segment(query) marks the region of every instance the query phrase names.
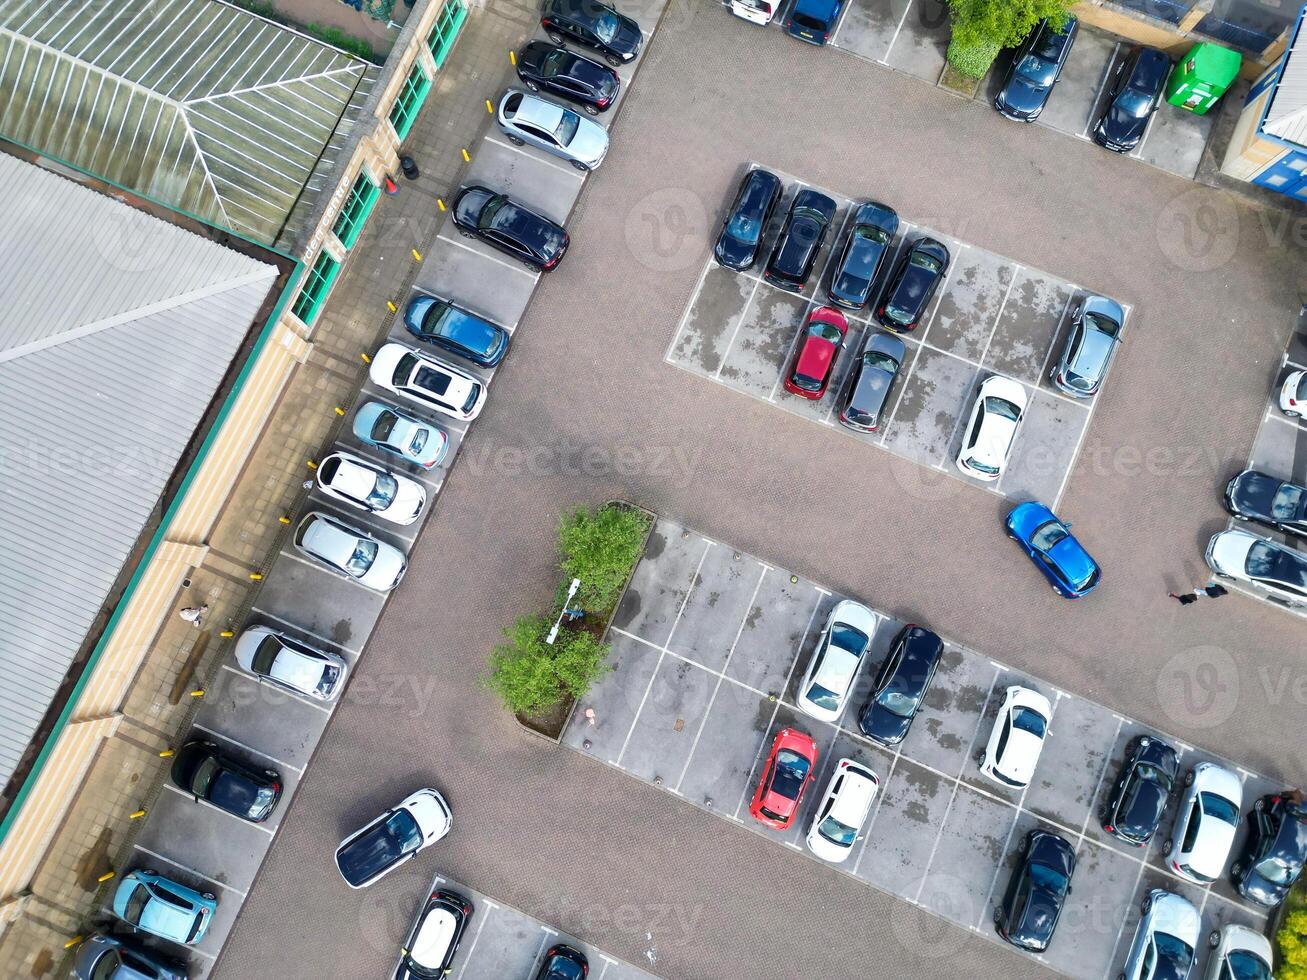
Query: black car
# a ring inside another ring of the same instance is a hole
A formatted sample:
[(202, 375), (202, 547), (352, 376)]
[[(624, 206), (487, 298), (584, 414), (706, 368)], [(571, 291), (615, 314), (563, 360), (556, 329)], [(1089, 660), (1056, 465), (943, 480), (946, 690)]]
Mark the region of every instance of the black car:
[(741, 182), (733, 203), (725, 218), (714, 249), (714, 256), (721, 265), (737, 271), (744, 271), (754, 266), (761, 248), (763, 235), (770, 223), (783, 192), (783, 182), (774, 174), (759, 167), (749, 171)]
[(860, 711), (859, 726), (863, 734), (884, 744), (896, 744), (905, 738), (933, 678), (943, 652), (943, 643), (935, 633), (922, 627), (910, 624), (904, 627), (895, 638), (877, 675), (873, 692)]
[(1247, 470), (1234, 477), (1227, 486), (1224, 499), (1227, 510), (1236, 517), (1268, 526), (1289, 534), (1307, 536), (1307, 488), (1281, 480), (1259, 471)]
[(1288, 792), (1259, 798), (1248, 815), (1249, 832), (1242, 852), (1230, 868), (1232, 880), (1242, 896), (1263, 906), (1272, 907), (1282, 902), (1300, 875), (1307, 857), (1307, 806), (1301, 793)]
[(461, 894), (448, 890), (437, 889), (430, 894), (417, 919), (401, 952), (401, 958), (395, 973), (395, 980), (434, 980), (448, 975), (456, 953), (473, 913), (472, 902)]
[(642, 42), (641, 29), (635, 21), (598, 0), (545, 0), (542, 10), (541, 25), (552, 42), (560, 45), (568, 41), (598, 50), (609, 64), (615, 67), (633, 61), (639, 53)]
[(899, 371), (906, 355), (905, 342), (893, 335), (879, 330), (867, 339), (851, 373), (838, 417), (841, 423), (854, 430), (870, 432), (877, 429)]
[(874, 287), (880, 276), (899, 224), (897, 213), (888, 206), (874, 202), (867, 202), (858, 207), (837, 260), (833, 266), (828, 294), (832, 304), (854, 311), (863, 309), (869, 301)]
[(1179, 759), (1176, 752), (1169, 744), (1155, 737), (1140, 736), (1128, 743), (1123, 761), (1115, 781), (1100, 810), (1100, 822), (1107, 833), (1135, 846), (1144, 847), (1151, 841), (1160, 823), (1178, 776)]
[(827, 234), (835, 218), (837, 205), (830, 197), (805, 187), (796, 194), (764, 271), (764, 278), (773, 285), (792, 292), (802, 292)]
[(904, 332), (913, 330), (918, 324), (947, 270), (950, 259), (949, 251), (943, 243), (928, 237), (923, 237), (916, 240), (905, 252), (892, 279), (883, 294), (876, 310), (876, 318), (882, 325), (894, 330)]
[(518, 53), (516, 70), (520, 80), (533, 92), (546, 91), (581, 105), (588, 114), (595, 115), (606, 110), (615, 102), (620, 86), (620, 78), (612, 68), (571, 52), (560, 46), (537, 40), (529, 43)]
[(551, 947), (547, 952), (533, 980), (583, 980), (588, 972), (588, 962), (584, 954), (570, 946), (561, 944)]
[(1044, 952), (1052, 940), (1065, 900), (1071, 892), (1071, 882), (1076, 864), (1075, 848), (1059, 835), (1035, 828), (1029, 832), (1020, 845), (1021, 862), (1010, 878), (1006, 892), (994, 911), (995, 928), (1000, 937), (1018, 948), (1035, 952)]
[(1068, 17), (1066, 23), (1060, 27), (1042, 19), (1025, 39), (1015, 53), (1000, 90), (994, 100), (995, 109), (1007, 118), (1019, 121), (1032, 122), (1041, 114), (1063, 69), (1078, 30), (1078, 20), (1074, 17)]
[(274, 769), (257, 770), (247, 767), (224, 753), (215, 742), (192, 740), (177, 750), (171, 769), (172, 780), (182, 790), (218, 808), (251, 822), (262, 822), (269, 817), (279, 799), (282, 789), (281, 773)]
[(1158, 107), (1171, 66), (1170, 59), (1165, 53), (1151, 48), (1135, 47), (1119, 65), (1109, 95), (1091, 134), (1096, 143), (1115, 152), (1128, 152), (1136, 147), (1142, 138), (1150, 117)]
[(465, 237), (478, 238), (500, 251), (519, 259), (529, 267), (546, 272), (556, 268), (570, 243), (569, 235), (560, 225), (483, 186), (471, 185), (461, 189), (453, 204), (453, 221)]

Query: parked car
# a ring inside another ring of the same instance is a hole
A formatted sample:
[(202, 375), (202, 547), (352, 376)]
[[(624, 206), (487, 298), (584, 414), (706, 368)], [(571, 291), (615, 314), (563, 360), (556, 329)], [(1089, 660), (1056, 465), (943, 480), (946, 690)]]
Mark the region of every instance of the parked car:
[(356, 889), (368, 886), (447, 835), (452, 827), (452, 814), (444, 798), (435, 789), (425, 788), (415, 792), (343, 840), (334, 852), (337, 868), (348, 885)]
[(821, 803), (814, 812), (806, 839), (809, 850), (818, 857), (833, 863), (843, 862), (851, 853), (855, 844), (861, 837), (861, 831), (874, 801), (880, 782), (878, 777), (872, 770), (850, 758), (842, 758), (837, 762)]
[(838, 23), (844, 4), (844, 0), (794, 0), (790, 7), (785, 26), (790, 35), (798, 39), (818, 46), (825, 45), (830, 39)]
[(1070, 532), (1071, 524), (1062, 522), (1042, 503), (1031, 501), (1017, 505), (1008, 515), (1005, 524), (1007, 535), (1018, 543), (1047, 579), (1056, 593), (1068, 599), (1081, 598), (1096, 588), (1102, 576), (1099, 565)]
[(228, 754), (216, 742), (193, 739), (177, 750), (172, 762), (170, 774), (175, 785), (195, 798), (250, 822), (263, 822), (271, 815), (280, 797), (282, 789), (281, 774), (274, 768), (257, 769), (245, 765)]
[(1033, 776), (1046, 737), (1052, 711), (1048, 698), (1036, 691), (1018, 685), (1007, 689), (985, 749), (979, 753), (978, 762), (982, 773), (999, 784), (1017, 788), (1024, 788)]
[(1016, 51), (994, 102), (995, 109), (1009, 119), (1032, 123), (1042, 112), (1064, 67), (1078, 30), (1078, 20), (1069, 15), (1060, 27), (1046, 19), (1039, 22), (1026, 37)]
[(798, 707), (807, 714), (832, 723), (838, 721), (854, 678), (870, 646), (879, 621), (877, 614), (858, 602), (845, 599), (836, 604), (817, 643), (799, 688)]
[(187, 968), (186, 963), (172, 959), (146, 947), (133, 944), (124, 939), (96, 932), (77, 947), (72, 972), (74, 980), (187, 980)]
[(610, 66), (617, 67), (635, 60), (640, 51), (643, 37), (638, 23), (598, 0), (543, 0), (541, 25), (551, 41), (560, 45), (567, 41), (599, 51)]
[(860, 711), (859, 727), (863, 734), (883, 744), (897, 744), (905, 738), (929, 688), (943, 653), (943, 642), (934, 632), (913, 623), (903, 627), (894, 639), (878, 672), (872, 692)]
[(356, 413), (353, 425), (354, 436), (366, 444), (428, 470), (438, 466), (445, 458), (449, 444), (449, 436), (436, 425), (418, 419), (397, 408), (375, 401), (367, 401)]
[(870, 334), (850, 374), (838, 418), (843, 425), (853, 430), (868, 432), (877, 430), (879, 426), (906, 354), (905, 344), (897, 337), (881, 330)]
[(1135, 47), (1118, 63), (1114, 79), (1102, 109), (1091, 131), (1093, 140), (1106, 149), (1122, 153), (1131, 151), (1140, 143), (1152, 115), (1159, 106), (1171, 65), (1170, 58), (1162, 51), (1144, 47)]
[(892, 208), (876, 202), (866, 202), (857, 208), (836, 260), (832, 265), (831, 281), (828, 292), (831, 303), (849, 310), (858, 311), (866, 307), (885, 267), (890, 248), (899, 226), (899, 218)]
[(369, 376), (373, 383), (434, 410), (462, 421), (470, 421), (476, 418), (484, 406), (487, 390), (484, 382), (450, 363), (398, 343), (390, 342), (381, 347), (374, 356), (369, 367)]
[(559, 944), (550, 948), (546, 953), (535, 975), (534, 980), (584, 980), (588, 973), (588, 960), (582, 952), (568, 945)]
[(1202, 884), (1213, 882), (1220, 876), (1233, 843), (1238, 824), (1242, 799), (1242, 783), (1236, 774), (1216, 763), (1204, 762), (1193, 767), (1184, 777), (1185, 790), (1179, 802), (1170, 839), (1163, 844), (1167, 867), (1183, 878)]
[(724, 219), (714, 250), (714, 257), (719, 264), (737, 271), (746, 271), (755, 264), (767, 228), (770, 224), (783, 193), (783, 182), (774, 174), (759, 167), (749, 171), (741, 181), (733, 202)]
[(436, 889), (430, 895), (420, 912), (401, 950), (400, 962), (395, 972), (395, 980), (430, 980), (446, 977), (449, 973), (460, 943), (474, 910), (470, 900), (457, 892), (445, 889)]
[(818, 753), (816, 745), (808, 735), (795, 729), (785, 728), (777, 733), (750, 804), (750, 813), (756, 820), (773, 829), (786, 830), (794, 820), (806, 788), (813, 779)]
[(1273, 980), (1272, 973), (1273, 952), (1270, 941), (1261, 933), (1246, 926), (1227, 922), (1220, 930), (1214, 930), (1209, 937), (1209, 945), (1212, 949), (1205, 973), (1206, 980)]
[(318, 650), (289, 636), (266, 627), (247, 628), (237, 640), (234, 649), (234, 657), (241, 668), (257, 678), (292, 692), (325, 702), (333, 701), (343, 689), (348, 668), (345, 661), (338, 654)]
[(596, 169), (602, 164), (609, 146), (608, 134), (603, 126), (578, 114), (574, 111), (540, 96), (510, 89), (502, 96), (498, 109), (497, 122), (508, 140), (517, 145), (529, 144), (565, 160), (578, 170), (586, 172)]
[(1073, 397), (1088, 398), (1097, 393), (1103, 383), (1120, 342), (1120, 335), (1124, 319), (1124, 311), (1116, 301), (1103, 296), (1091, 295), (1082, 302), (1073, 315), (1066, 343), (1059, 361), (1052, 371), (1052, 379), (1057, 388)]
[(1209, 567), (1219, 576), (1249, 583), (1256, 586), (1289, 605), (1302, 605), (1307, 602), (1307, 554), (1239, 529), (1232, 529), (1217, 533), (1210, 541), (1205, 556)]
[(200, 892), (149, 870), (134, 870), (124, 876), (115, 889), (112, 904), (113, 913), (134, 929), (183, 945), (196, 945), (206, 935), (218, 906), (216, 896), (208, 892)]
[(1301, 793), (1285, 792), (1261, 797), (1255, 803), (1247, 818), (1249, 831), (1241, 853), (1230, 869), (1233, 882), (1243, 897), (1266, 907), (1273, 907), (1281, 903), (1300, 876), (1307, 858), (1307, 807)]
[(453, 221), (463, 236), (482, 240), (492, 247), (522, 262), (529, 268), (545, 272), (554, 270), (561, 261), (570, 243), (570, 238), (562, 226), (514, 201), (481, 185), (469, 185), (460, 190), (453, 203)]
[(485, 368), (493, 368), (501, 362), (509, 347), (510, 337), (505, 329), (442, 298), (418, 292), (409, 302), (403, 317), (404, 326), (414, 336)]
[(1145, 847), (1151, 842), (1159, 826), (1177, 779), (1179, 767), (1178, 755), (1172, 746), (1159, 738), (1144, 735), (1134, 738), (1127, 744), (1122, 765), (1100, 811), (1100, 822), (1105, 832), (1137, 847)]
[(388, 543), (376, 540), (370, 533), (352, 527), (325, 513), (314, 511), (305, 516), (294, 534), (293, 541), (297, 550), (334, 574), (350, 579), (365, 587), (378, 592), (389, 592), (399, 585), (407, 568), (406, 558), (401, 551)]
[(320, 461), (315, 472), (317, 484), (323, 493), (350, 506), (367, 512), (381, 519), (400, 525), (411, 525), (420, 514), (426, 502), (426, 492), (422, 485), (407, 476), (396, 474), (343, 450), (337, 450)]
[(519, 79), (532, 91), (545, 91), (580, 105), (588, 114), (593, 115), (606, 111), (615, 103), (620, 87), (619, 75), (610, 67), (572, 52), (561, 46), (534, 39), (518, 52), (516, 68)]
[(1307, 537), (1307, 487), (1287, 482), (1255, 470), (1246, 470), (1232, 479), (1227, 486), (1224, 497), (1226, 509), (1233, 515), (1241, 519), (1265, 525), (1287, 534)]
[(892, 278), (882, 294), (875, 312), (876, 319), (881, 325), (898, 332), (907, 332), (916, 328), (946, 274), (950, 258), (947, 246), (934, 239), (923, 237), (916, 240), (903, 254)]
[(837, 206), (831, 198), (810, 188), (804, 188), (797, 191), (763, 274), (765, 279), (774, 286), (793, 292), (800, 292), (804, 289), (816, 259), (836, 214)]
[(996, 906), (994, 912), (995, 929), (999, 936), (1014, 946), (1029, 951), (1039, 953), (1046, 951), (1051, 943), (1062, 909), (1072, 889), (1071, 883), (1076, 865), (1076, 856), (1074, 846), (1058, 834), (1034, 828), (1023, 839), (1019, 847), (1020, 862), (1010, 877), (1006, 891)]
[(1291, 418), (1300, 418), (1307, 405), (1307, 370), (1297, 370), (1290, 373), (1285, 379), (1281, 386), (1279, 396), (1279, 405), (1283, 414)]
[(848, 328), (845, 316), (833, 307), (822, 307), (812, 310), (798, 340), (791, 368), (784, 377), (783, 385), (786, 391), (810, 400), (819, 400), (825, 395), (839, 351), (843, 344)]
[(753, 23), (765, 26), (771, 22), (782, 0), (730, 0), (729, 9), (733, 14)]
[(992, 375), (981, 384), (975, 399), (969, 419), (963, 431), (963, 441), (955, 464), (964, 474), (991, 483), (1000, 479), (1008, 463), (1027, 404), (1026, 390), (1019, 382), (997, 375)]
[(1140, 902), (1141, 915), (1120, 976), (1128, 980), (1186, 980), (1193, 966), (1201, 925), (1198, 910), (1185, 898), (1156, 887)]

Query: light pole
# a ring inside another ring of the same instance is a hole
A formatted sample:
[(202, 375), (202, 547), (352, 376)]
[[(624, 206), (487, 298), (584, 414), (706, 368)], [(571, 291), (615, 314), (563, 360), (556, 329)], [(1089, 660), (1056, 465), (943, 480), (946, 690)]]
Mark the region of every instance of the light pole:
[(563, 618), (566, 614), (569, 608), (572, 599), (576, 593), (581, 583), (579, 578), (573, 578), (570, 584), (568, 593), (557, 620), (553, 625), (546, 639), (547, 645), (553, 645), (555, 641)]

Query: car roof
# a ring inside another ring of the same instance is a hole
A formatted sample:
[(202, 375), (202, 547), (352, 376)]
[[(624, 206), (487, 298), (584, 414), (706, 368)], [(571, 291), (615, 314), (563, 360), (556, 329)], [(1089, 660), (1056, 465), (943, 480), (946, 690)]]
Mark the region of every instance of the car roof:
[(424, 915), (413, 938), (409, 952), (411, 957), (420, 965), (433, 968), (442, 966), (458, 929), (459, 920), (454, 911), (443, 901), (432, 902)]
[(854, 769), (844, 769), (842, 781), (830, 812), (831, 816), (848, 826), (858, 826), (866, 814), (869, 805), (877, 790), (877, 784), (861, 772)]
[[(376, 487), (378, 473), (374, 469), (340, 453), (335, 453), (338, 462), (329, 484), (331, 488), (355, 499), (364, 499)], [(319, 472), (323, 468), (320, 463)]]
[(359, 535), (346, 530), (323, 515), (316, 512), (308, 516), (311, 522), (301, 538), (302, 545), (314, 554), (341, 567), (348, 561), (357, 546)]
[(510, 110), (513, 121), (533, 124), (550, 132), (556, 132), (567, 110), (553, 102), (525, 93), (516, 92), (509, 95), (506, 101), (515, 95), (520, 97), (516, 110)]

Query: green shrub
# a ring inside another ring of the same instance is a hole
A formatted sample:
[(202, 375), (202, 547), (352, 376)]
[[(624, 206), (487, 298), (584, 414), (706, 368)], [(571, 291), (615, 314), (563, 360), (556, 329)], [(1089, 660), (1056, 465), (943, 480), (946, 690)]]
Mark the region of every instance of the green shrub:
[(947, 54), (948, 63), (959, 73), (970, 78), (983, 78), (1001, 49), (1000, 45), (989, 43), (968, 45), (961, 43), (955, 35), (950, 41)]
[(1307, 908), (1300, 907), (1287, 915), (1281, 928), (1275, 937), (1281, 959), (1281, 967), (1274, 972), (1278, 980), (1307, 980)]
[(615, 606), (627, 577), (638, 560), (649, 525), (649, 516), (638, 510), (611, 505), (596, 509), (579, 508), (564, 515), (559, 528), (559, 547), (562, 557), (560, 567), (568, 578), (560, 585), (564, 596), (572, 578), (580, 579), (581, 585), (573, 604), (600, 618), (606, 618)]
[(1001, 49), (1019, 44), (1040, 20), (1047, 19), (1058, 25), (1064, 24), (1069, 14), (1070, 3), (1066, 0), (948, 0), (951, 13), (951, 37), (947, 57), (949, 62), (958, 73), (977, 78), (983, 77)]
[(508, 642), (496, 648), (490, 658), (491, 672), (485, 682), (514, 714), (539, 715), (556, 706), (567, 697), (582, 698), (593, 683), (610, 668), (604, 663), (609, 648), (588, 631), (561, 627), (553, 646), (544, 642), (554, 619), (544, 614), (534, 614), (520, 618), (504, 631)]

